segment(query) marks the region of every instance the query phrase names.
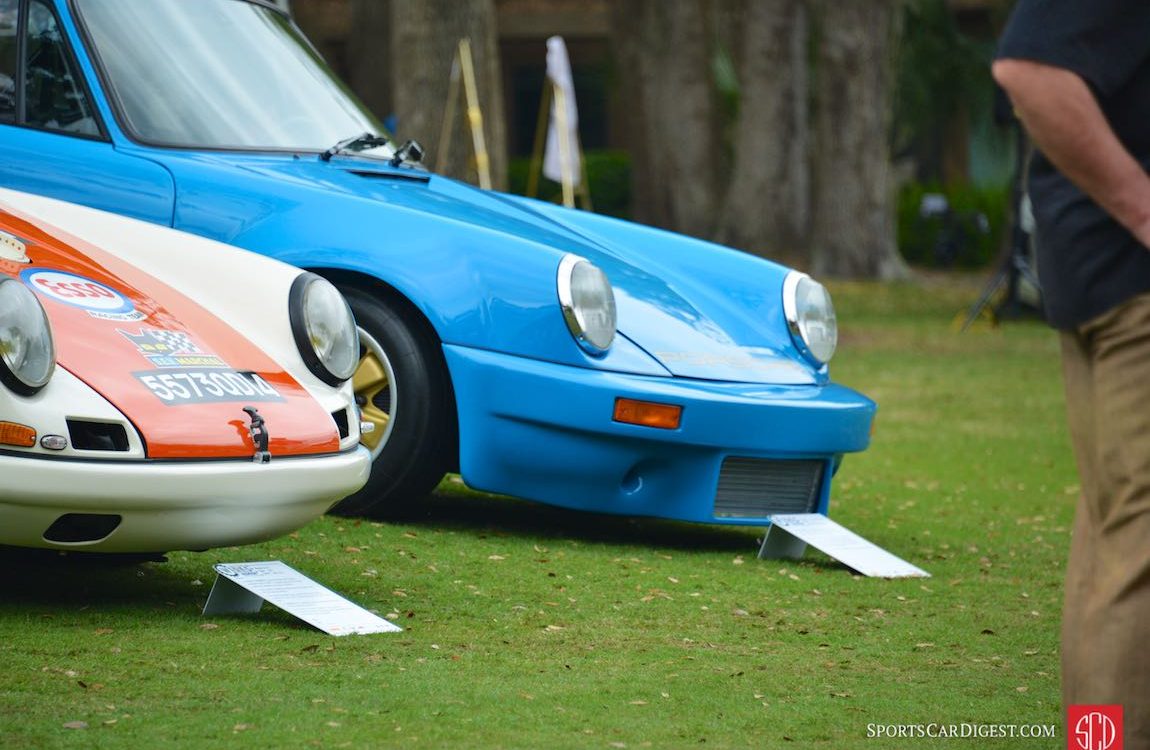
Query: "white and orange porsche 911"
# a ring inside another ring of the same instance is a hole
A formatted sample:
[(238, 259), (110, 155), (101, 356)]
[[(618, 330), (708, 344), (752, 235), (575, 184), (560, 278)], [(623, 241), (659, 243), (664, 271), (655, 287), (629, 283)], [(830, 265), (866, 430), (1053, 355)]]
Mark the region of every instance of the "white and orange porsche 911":
[(359, 364), (360, 346), (351, 310), (334, 286), (319, 277), (262, 256), (164, 228), (65, 203), (0, 189), (0, 545), (137, 554), (241, 544), (272, 538), (302, 526), (366, 483), (370, 453), (360, 446), (360, 417), (349, 380)]

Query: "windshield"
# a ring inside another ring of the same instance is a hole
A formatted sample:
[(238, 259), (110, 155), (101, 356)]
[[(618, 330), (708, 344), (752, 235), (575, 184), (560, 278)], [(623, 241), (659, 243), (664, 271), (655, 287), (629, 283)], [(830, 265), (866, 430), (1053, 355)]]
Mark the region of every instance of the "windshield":
[[(383, 134), (383, 127), (343, 86), (287, 17), (270, 8), (241, 0), (77, 0), (76, 5), (126, 129), (138, 140), (154, 144), (191, 148), (325, 150), (340, 141), (364, 132)], [(364, 151), (383, 157), (391, 156), (390, 147), (375, 147)]]

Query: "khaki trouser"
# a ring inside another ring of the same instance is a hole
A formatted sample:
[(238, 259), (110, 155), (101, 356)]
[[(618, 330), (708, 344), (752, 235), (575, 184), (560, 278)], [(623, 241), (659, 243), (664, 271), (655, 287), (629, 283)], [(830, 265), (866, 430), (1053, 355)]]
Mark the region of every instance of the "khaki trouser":
[(1061, 333), (1063, 364), (1070, 431), (1083, 488), (1076, 513), (1067, 572), (1062, 634), (1063, 704), (1123, 704), (1126, 750), (1150, 750), (1150, 294), (1137, 297), (1075, 330)]

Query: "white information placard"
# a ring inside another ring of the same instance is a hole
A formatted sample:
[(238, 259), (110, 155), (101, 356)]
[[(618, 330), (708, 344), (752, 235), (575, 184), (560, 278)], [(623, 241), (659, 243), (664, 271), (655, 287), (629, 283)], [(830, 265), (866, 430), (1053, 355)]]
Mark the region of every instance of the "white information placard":
[(257, 613), (265, 600), (326, 633), (335, 636), (389, 632), (401, 632), (402, 628), (366, 610), (279, 561), (216, 564), (214, 567), (218, 574), (203, 610), (204, 615)]
[(758, 557), (762, 559), (801, 557), (807, 543), (865, 576), (890, 578), (907, 577), (930, 577), (929, 573), (901, 559), (821, 514), (780, 514), (771, 517), (772, 524), (764, 538)]

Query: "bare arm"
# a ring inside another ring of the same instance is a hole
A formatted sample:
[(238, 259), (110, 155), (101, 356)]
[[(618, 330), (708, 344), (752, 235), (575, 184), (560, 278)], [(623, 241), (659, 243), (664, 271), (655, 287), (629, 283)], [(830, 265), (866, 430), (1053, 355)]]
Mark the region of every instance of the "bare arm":
[(993, 64), (993, 77), (1008, 93), (1018, 115), (1034, 142), (1058, 169), (1134, 235), (1145, 246), (1150, 247), (1150, 177), (1120, 142), (1106, 120), (1092, 92), (1079, 76), (1067, 70), (1025, 60), (1001, 59)]

